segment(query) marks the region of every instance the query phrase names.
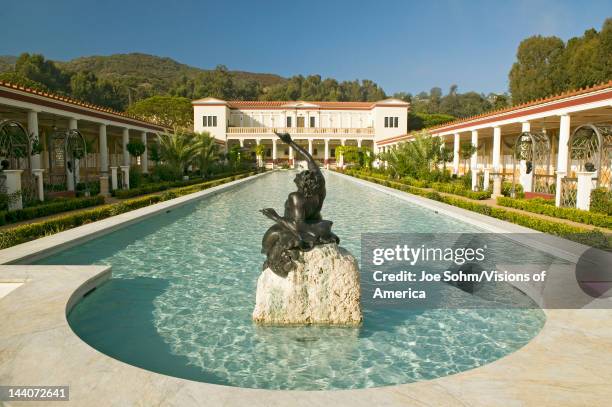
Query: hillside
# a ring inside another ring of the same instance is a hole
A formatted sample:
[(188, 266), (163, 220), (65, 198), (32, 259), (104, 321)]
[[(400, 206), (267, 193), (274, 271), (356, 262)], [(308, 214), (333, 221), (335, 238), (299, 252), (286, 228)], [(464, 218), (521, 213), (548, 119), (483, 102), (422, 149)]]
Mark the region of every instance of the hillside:
[[(81, 71), (93, 72), (98, 78), (110, 80), (114, 82), (129, 83), (132, 87), (151, 86), (160, 92), (166, 92), (179, 80), (184, 77), (192, 80), (198, 75), (209, 71), (180, 63), (170, 58), (138, 53), (116, 54), (108, 56), (93, 56), (81, 57), (68, 61), (54, 61), (56, 65), (69, 72), (73, 73)], [(240, 71), (231, 72), (237, 80), (255, 80), (265, 87), (285, 82), (285, 78), (278, 75), (263, 73), (255, 73)], [(17, 56), (0, 56), (0, 72), (12, 70)]]

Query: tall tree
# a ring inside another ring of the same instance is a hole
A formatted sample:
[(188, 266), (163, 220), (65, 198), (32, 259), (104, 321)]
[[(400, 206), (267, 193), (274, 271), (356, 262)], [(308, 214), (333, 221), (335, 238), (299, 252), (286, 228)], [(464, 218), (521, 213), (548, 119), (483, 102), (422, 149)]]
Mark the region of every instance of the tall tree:
[(527, 38), (520, 43), (517, 53), (517, 60), (513, 65), (509, 75), (510, 92), (515, 103), (524, 102), (556, 93), (564, 88), (562, 63), (565, 46), (562, 40), (557, 37), (543, 37), (538, 35)]
[(54, 61), (46, 60), (42, 54), (36, 54), (22, 53), (15, 62), (15, 73), (31, 80), (42, 84), (54, 92), (65, 93), (68, 88), (70, 76), (55, 65)]
[(178, 128), (189, 129), (193, 126), (193, 117), (191, 100), (183, 97), (161, 96), (154, 96), (135, 103), (128, 108), (127, 112), (135, 116), (158, 124), (167, 128), (180, 129)]

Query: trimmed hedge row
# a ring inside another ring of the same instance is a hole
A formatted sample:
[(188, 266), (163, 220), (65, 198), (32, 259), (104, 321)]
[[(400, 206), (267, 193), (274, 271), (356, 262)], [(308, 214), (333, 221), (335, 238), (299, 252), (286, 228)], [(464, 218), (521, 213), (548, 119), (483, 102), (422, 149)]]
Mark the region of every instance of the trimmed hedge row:
[(369, 173), (370, 174), (354, 170), (345, 170), (344, 173), (354, 176), (363, 176), (381, 180), (395, 182), (417, 188), (431, 188), (438, 192), (440, 192), (464, 196), (471, 199), (478, 200), (488, 199), (491, 195), (491, 191), (473, 191), (464, 187), (461, 183), (439, 182), (431, 182), (424, 180), (420, 180), (410, 177), (404, 177), (399, 180), (390, 180), (385, 174)]
[(212, 178), (206, 180), (201, 178), (181, 181), (168, 181), (149, 184), (136, 188), (121, 190), (117, 190), (113, 192), (114, 196), (120, 199), (124, 199), (153, 193), (163, 191), (170, 189), (198, 184), (203, 182), (215, 180), (248, 173), (250, 171), (241, 171), (239, 172), (218, 174)]
[(612, 250), (612, 238), (606, 235), (597, 229), (592, 230), (537, 218), (501, 208), (497, 208), (484, 204), (465, 200), (457, 197), (447, 196), (443, 196), (436, 192), (428, 191), (400, 183), (395, 181), (384, 180), (359, 174), (355, 177), (427, 198), (506, 221), (571, 240), (594, 247)]
[(180, 196), (200, 191), (235, 180), (245, 178), (255, 174), (255, 172), (251, 172), (221, 179), (206, 182), (181, 188), (169, 190), (160, 195), (151, 195), (143, 197), (126, 200), (118, 203), (106, 205), (74, 214), (59, 217), (45, 221), (15, 227), (10, 229), (0, 230), (0, 249), (2, 249), (67, 230), (72, 228), (120, 214)]
[(504, 197), (497, 197), (497, 203), (502, 206), (514, 208), (558, 218), (560, 218), (601, 227), (612, 229), (612, 216), (582, 210), (574, 208), (569, 208), (557, 207), (549, 204), (545, 204), (528, 200), (515, 199)]
[(491, 197), (491, 191), (474, 191), (467, 189), (461, 185), (457, 184), (447, 183), (431, 183), (431, 188), (439, 192), (448, 193), (467, 197), (468, 198), (476, 200), (480, 200), (487, 199)]
[(100, 196), (94, 196), (94, 197), (62, 199), (14, 211), (0, 211), (0, 225), (3, 225), (18, 222), (68, 211), (78, 209), (100, 205), (104, 203), (104, 197)]

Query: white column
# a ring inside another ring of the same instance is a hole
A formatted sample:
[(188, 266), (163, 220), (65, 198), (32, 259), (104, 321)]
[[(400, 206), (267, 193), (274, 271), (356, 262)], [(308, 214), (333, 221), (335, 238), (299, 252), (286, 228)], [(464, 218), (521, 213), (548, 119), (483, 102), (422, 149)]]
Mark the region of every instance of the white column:
[(116, 190), (118, 187), (118, 180), (117, 173), (118, 167), (114, 166), (112, 167), (110, 167), (111, 173), (111, 186), (112, 190)]
[(313, 153), (313, 139), (309, 138), (308, 141), (308, 151), (311, 156)]
[(459, 133), (454, 133), (454, 137), (453, 156), (453, 174), (457, 174), (459, 173), (460, 153), (460, 137)]
[(329, 169), (329, 139), (325, 139), (324, 142), (325, 142), (324, 157), (324, 164), (326, 169)]
[[(497, 126), (493, 128), (493, 145), (492, 160), (493, 172), (495, 173), (494, 177), (493, 192), (492, 197), (495, 198), (502, 194), (502, 178), (499, 174), (501, 170), (501, 128)], [(488, 178), (489, 174), (487, 171), (485, 174), (485, 183), (486, 185), (485, 189), (488, 188)]]
[(99, 139), (100, 161), (99, 165), (100, 177), (100, 194), (105, 196), (109, 195), (109, 187), (108, 164), (109, 164), (108, 157), (107, 129), (105, 124), (100, 124), (99, 129)]
[[(29, 110), (27, 114), (28, 132), (30, 133), (33, 142), (38, 142), (39, 140), (38, 111)], [(31, 157), (31, 162), (30, 164), (32, 169), (38, 169), (42, 168), (41, 163), (41, 154), (36, 154)]]
[(108, 163), (109, 165), (108, 159), (107, 132), (107, 128), (105, 124), (100, 124), (99, 129), (99, 141), (100, 159), (99, 168), (101, 175), (107, 175), (108, 171)]
[[(340, 155), (340, 161), (339, 166), (340, 168), (344, 168), (344, 156), (342, 152)], [(341, 146), (345, 146), (346, 140), (347, 139), (341, 139)]]
[(37, 192), (38, 200), (42, 202), (43, 200), (44, 202), (44, 182), (43, 177), (44, 169), (33, 169), (32, 172), (34, 175), (36, 179), (37, 185)]
[(240, 138), (242, 139), (239, 139), (240, 147), (243, 148), (244, 148), (244, 139)]
[[(258, 167), (264, 167), (265, 165), (264, 159), (265, 153), (265, 149), (264, 152), (261, 156), (258, 155), (256, 156), (257, 164)], [(261, 142), (261, 140), (260, 138), (256, 138), (255, 141), (257, 146), (259, 146)]]
[(357, 147), (360, 148), (362, 147), (362, 139), (357, 139)]
[(129, 142), (129, 129), (125, 128), (123, 130), (122, 137), (123, 157), (123, 166), (130, 166), (130, 157), (129, 153), (127, 149), (127, 145)]
[[(477, 190), (477, 179), (478, 181), (477, 172), (477, 164), (478, 154), (476, 149), (471, 157), (471, 161), (470, 165), (472, 174), (472, 190)], [(478, 130), (472, 130), (471, 135), (471, 144), (477, 148), (478, 146)]]
[(289, 148), (289, 166), (292, 168), (294, 168), (294, 154), (293, 149), (290, 145)]
[[(73, 163), (71, 163), (73, 170), (69, 170), (66, 164), (67, 187), (67, 191), (75, 191), (75, 180), (78, 169), (79, 164), (79, 160), (75, 159)], [(77, 119), (73, 118), (69, 118), (68, 127), (70, 130), (74, 130), (78, 129)]]
[(568, 156), (568, 146), (570, 134), (570, 125), (571, 123), (569, 115), (560, 115), (560, 122), (559, 139), (558, 148), (557, 175), (555, 204), (560, 207), (561, 203), (561, 179), (566, 176), (567, 172)]
[(275, 137), (273, 140), (272, 138), (272, 158), (273, 162), (272, 167), (274, 168), (276, 164), (277, 156), (277, 141)]
[(143, 131), (141, 135), (141, 140), (145, 147), (144, 151), (141, 157), (141, 161), (142, 171), (144, 174), (148, 174), (148, 158), (147, 137), (147, 132)]

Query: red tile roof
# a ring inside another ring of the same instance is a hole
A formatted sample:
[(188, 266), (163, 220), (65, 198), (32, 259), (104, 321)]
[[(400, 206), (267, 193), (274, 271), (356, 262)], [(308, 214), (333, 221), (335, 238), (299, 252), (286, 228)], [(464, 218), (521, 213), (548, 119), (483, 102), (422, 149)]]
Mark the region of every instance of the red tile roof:
[(495, 116), (517, 111), (522, 109), (529, 108), (564, 99), (582, 95), (610, 88), (612, 88), (612, 79), (610, 81), (589, 87), (582, 88), (568, 91), (555, 95), (538, 99), (521, 104), (488, 112), (470, 117), (460, 119), (447, 123), (426, 129), (429, 131), (433, 131), (452, 127), (457, 125)]
[(376, 104), (373, 102), (332, 102), (326, 101), (322, 102), (316, 101), (229, 101), (228, 104), (230, 108), (263, 108), (261, 109), (270, 108), (280, 108), (289, 105), (301, 104), (308, 105), (314, 105), (320, 108), (343, 108), (366, 109), (370, 109)]
[(245, 101), (241, 100), (225, 101), (213, 98), (206, 98), (193, 101), (194, 105), (212, 106), (219, 105), (225, 105), (233, 109), (313, 109), (340, 109), (363, 110), (369, 110), (377, 106), (398, 107), (408, 107), (410, 104), (402, 101), (393, 102), (388, 99), (384, 101), (370, 102), (349, 102), (327, 101)]
[(13, 90), (16, 90), (44, 98), (66, 103), (77, 106), (82, 108), (89, 109), (104, 113), (112, 116), (116, 116), (128, 119), (148, 125), (158, 127), (161, 129), (163, 128), (157, 124), (149, 122), (123, 112), (119, 112), (112, 109), (92, 104), (65, 96), (45, 92), (2, 81), (0, 81), (0, 89), (5, 88)]

